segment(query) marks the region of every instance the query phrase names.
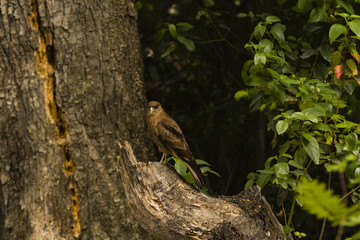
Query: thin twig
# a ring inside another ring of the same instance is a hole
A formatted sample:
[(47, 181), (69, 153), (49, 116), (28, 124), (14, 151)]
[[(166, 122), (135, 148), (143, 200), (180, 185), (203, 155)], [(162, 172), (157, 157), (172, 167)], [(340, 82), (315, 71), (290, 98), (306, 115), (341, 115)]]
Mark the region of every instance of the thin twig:
[[(327, 219), (325, 218), (324, 217), (321, 230), (319, 238), (319, 240), (322, 240), (324, 233)], [(328, 184), (327, 188), (330, 189), (331, 185), (331, 173), (330, 171), (328, 180)]]
[(289, 226), (291, 224), (292, 218), (294, 212), (296, 201), (296, 195), (294, 191), (294, 193), (292, 203), (290, 212), (287, 226)]
[(349, 192), (340, 199), (341, 200), (347, 197), (348, 197), (348, 195), (352, 194), (352, 193), (360, 188), (360, 185), (358, 185), (358, 186)]
[(221, 32), (217, 26), (215, 25), (210, 16), (209, 13), (206, 13), (206, 16), (211, 24), (214, 28), (217, 33), (221, 38), (222, 39), (230, 46), (235, 49), (239, 51), (243, 51), (243, 50), (237, 47), (227, 40), (223, 34)]
[(284, 204), (282, 204), (282, 209), (284, 217), (284, 221), (286, 226), (289, 225), (287, 223), (286, 212), (284, 206)]
[(323, 221), (321, 231), (319, 238), (319, 240), (322, 240), (323, 237), (326, 224), (326, 220), (328, 219), (324, 218)]

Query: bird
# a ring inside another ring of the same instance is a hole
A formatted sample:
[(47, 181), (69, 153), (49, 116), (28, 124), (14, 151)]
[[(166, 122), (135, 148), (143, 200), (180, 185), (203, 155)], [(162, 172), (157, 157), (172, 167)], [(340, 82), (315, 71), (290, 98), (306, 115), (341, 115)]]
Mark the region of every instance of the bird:
[(179, 126), (165, 111), (162, 107), (160, 103), (156, 101), (150, 101), (148, 104), (148, 109), (146, 118), (147, 128), (152, 140), (158, 147), (159, 151), (163, 153), (162, 157), (160, 161), (166, 160), (166, 156), (170, 154), (184, 161), (196, 184), (199, 189), (202, 189), (204, 182), (204, 177), (200, 169), (196, 163), (193, 155)]

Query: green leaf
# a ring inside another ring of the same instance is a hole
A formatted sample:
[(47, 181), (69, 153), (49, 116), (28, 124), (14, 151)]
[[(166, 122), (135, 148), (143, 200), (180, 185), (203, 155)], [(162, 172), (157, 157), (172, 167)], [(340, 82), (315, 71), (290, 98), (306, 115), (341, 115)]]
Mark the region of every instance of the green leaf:
[(304, 59), (308, 58), (313, 55), (316, 55), (317, 53), (318, 52), (314, 49), (308, 48), (308, 49), (304, 51), (304, 53), (299, 57), (303, 59)]
[(283, 134), (288, 128), (289, 126), (287, 121), (283, 120), (279, 120), (276, 125), (276, 130), (279, 135)]
[(304, 115), (312, 115), (316, 117), (325, 116), (325, 110), (318, 104), (317, 104), (312, 107), (304, 109), (302, 112)]
[(171, 36), (175, 39), (177, 38), (177, 34), (176, 27), (174, 24), (170, 24), (168, 25), (168, 29), (169, 31)]
[(267, 158), (266, 162), (265, 160), (265, 165), (264, 165), (266, 169), (270, 169), (271, 167), (270, 168), (272, 160), (276, 158), (274, 156), (272, 157)]
[(343, 13), (335, 12), (334, 15), (340, 16), (344, 18), (345, 19), (347, 19), (350, 15), (347, 13)]
[(182, 160), (175, 158), (175, 163), (174, 167), (175, 169), (179, 174), (179, 175), (183, 176), (186, 172), (187, 168), (185, 163)]
[(189, 24), (191, 23), (184, 22), (180, 22), (175, 25), (180, 28), (181, 28), (181, 30), (185, 32), (186, 31), (187, 31), (193, 28), (193, 25)]
[(351, 30), (355, 33), (357, 37), (360, 37), (360, 19), (356, 19), (348, 23)]
[(265, 65), (266, 61), (266, 57), (264, 53), (256, 53), (254, 59), (254, 64), (256, 65), (260, 63), (260, 64)]
[(259, 179), (256, 181), (257, 185), (261, 187), (262, 188), (266, 185), (271, 178), (272, 178), (273, 174), (265, 173), (260, 173)]
[(303, 167), (305, 167), (305, 166), (307, 162), (307, 155), (304, 149), (302, 148), (300, 149), (298, 149), (295, 153), (294, 157), (294, 161), (299, 165)]
[(307, 34), (311, 34), (323, 28), (322, 25), (318, 24), (305, 24), (303, 28), (304, 28), (304, 30)]
[(354, 91), (356, 86), (353, 84), (351, 83), (353, 82), (346, 82), (348, 83), (344, 83), (344, 89), (351, 95), (352, 95)]
[(247, 179), (249, 179), (256, 180), (258, 175), (255, 173), (252, 172), (247, 175)]
[(142, 8), (142, 5), (140, 1), (136, 1), (138, 2), (135, 2), (135, 5), (138, 10)]
[(306, 140), (311, 141), (312, 137), (312, 135), (308, 133), (304, 132), (303, 135), (303, 136)]
[(254, 62), (253, 60), (249, 60), (245, 62), (242, 69), (241, 76), (241, 77), (246, 85), (248, 85), (250, 83), (249, 78), (248, 72), (251, 66), (252, 66)]
[(312, 122), (314, 123), (318, 123), (318, 118), (316, 116), (312, 115), (307, 115), (306, 118), (307, 119)]
[(322, 45), (319, 49), (322, 56), (326, 61), (331, 62), (332, 53), (331, 48), (327, 45)]
[(348, 238), (344, 240), (351, 240), (360, 239), (360, 231), (356, 233), (357, 234), (352, 235), (350, 239)]
[(353, 205), (348, 209), (349, 215), (345, 222), (344, 221), (344, 226), (351, 227), (355, 226), (360, 225), (360, 204), (358, 203)]
[(304, 119), (305, 116), (304, 115), (302, 112), (294, 112), (290, 117), (291, 119), (295, 119), (300, 120)]
[(284, 225), (283, 228), (284, 234), (287, 235), (293, 231), (294, 231), (294, 228), (292, 228), (289, 226)]
[(338, 101), (339, 100), (333, 100), (332, 102), (333, 106), (335, 106), (339, 108), (343, 108), (347, 107), (347, 106), (346, 102), (342, 100)]
[(296, 180), (292, 177), (288, 177), (286, 181), (288, 185), (289, 184), (292, 188), (294, 190), (296, 190), (298, 186), (298, 184)]
[[(270, 68), (266, 68), (266, 70), (272, 78), (277, 79), (278, 79), (280, 75), (279, 74), (278, 72)], [(274, 80), (273, 82), (272, 80), (273, 84), (274, 84), (278, 85), (277, 84)]]
[(330, 28), (329, 32), (329, 36), (330, 44), (332, 44), (341, 34), (346, 33), (347, 30), (346, 27), (340, 24), (336, 23), (337, 24), (333, 24)]
[(283, 144), (279, 150), (279, 154), (280, 156), (286, 153), (290, 146), (291, 142), (289, 141), (288, 141), (284, 144)]
[(357, 65), (356, 64), (354, 60), (352, 59), (347, 59), (346, 62), (347, 65), (350, 69), (351, 70), (353, 75), (357, 75), (358, 73)]
[(328, 15), (325, 9), (320, 8), (316, 8), (312, 10), (310, 14), (309, 21), (309, 22), (313, 22), (312, 23), (321, 21), (328, 17)]
[(285, 153), (284, 153), (280, 156), (282, 157), (292, 159), (293, 158), (292, 155)]
[(261, 40), (265, 32), (266, 28), (266, 27), (260, 24), (259, 24), (255, 27), (254, 34), (255, 38), (259, 41)]
[(329, 165), (331, 164), (326, 164), (325, 166), (328, 172), (336, 171), (339, 172), (344, 172), (349, 165), (349, 162), (353, 162), (356, 161), (356, 156), (353, 154), (348, 154), (342, 158), (341, 161), (337, 160), (336, 163), (336, 164)]
[(197, 187), (195, 184), (195, 182), (192, 175), (188, 172), (180, 176), (184, 178), (186, 182), (187, 182), (195, 187)]
[(273, 42), (267, 39), (262, 39), (259, 43), (259, 45), (264, 47), (263, 52), (267, 54), (270, 54), (273, 48), (273, 44), (274, 46)]
[(317, 164), (319, 164), (319, 160), (320, 156), (319, 146), (317, 140), (313, 137), (312, 136), (310, 141), (308, 141), (305, 137), (301, 139), (302, 144), (305, 151), (312, 160)]
[(179, 36), (178, 35), (177, 40), (184, 45), (187, 49), (187, 50), (192, 51), (196, 50), (195, 49), (195, 46), (192, 40), (189, 39), (183, 36)]
[(158, 30), (154, 38), (156, 42), (157, 41), (158, 42), (162, 40), (167, 30), (166, 28), (161, 28), (163, 29)]
[(211, 166), (210, 163), (207, 162), (203, 160), (199, 159), (195, 159), (197, 165), (202, 165)]
[(275, 23), (276, 22), (280, 22), (281, 20), (281, 19), (275, 16), (268, 16), (266, 19), (267, 22)]
[(252, 99), (249, 105), (251, 111), (255, 111), (258, 110), (263, 103), (264, 97), (264, 93), (265, 92), (261, 91), (257, 93)]
[(299, 200), (301, 200), (303, 204), (303, 208), (311, 214), (315, 215), (320, 219), (326, 218), (335, 224), (339, 224), (341, 220), (343, 220), (344, 215), (348, 212), (344, 203), (338, 196), (334, 195), (332, 190), (327, 190), (325, 184), (317, 181), (318, 180), (309, 181), (304, 178), (298, 189), (300, 193), (298, 196)]
[(360, 179), (360, 167), (357, 167), (354, 171), (354, 175), (355, 179)]
[(341, 7), (345, 9), (348, 13), (353, 14), (354, 14), (354, 10), (352, 6), (350, 6), (352, 5), (343, 1), (338, 1), (340, 0), (336, 1), (339, 3)]
[(239, 101), (240, 99), (248, 97), (249, 95), (248, 91), (244, 90), (239, 90), (241, 91), (236, 92), (234, 97), (236, 101)]
[(279, 175), (283, 174), (284, 175), (288, 175), (289, 173), (289, 167), (288, 163), (284, 162), (280, 162), (282, 163), (278, 163), (274, 165), (274, 169), (276, 174)]
[(312, 5), (312, 0), (298, 0), (298, 4), (297, 5), (300, 11), (303, 13), (311, 9)]
[(329, 65), (327, 64), (322, 63), (318, 64), (315, 64), (314, 67), (314, 77), (322, 81), (323, 81), (328, 77), (329, 69)]
[(175, 49), (176, 48), (174, 44), (169, 44), (169, 45), (163, 53), (162, 51), (161, 58), (163, 58), (167, 56), (172, 53)]
[(341, 60), (341, 52), (339, 51), (335, 51), (332, 55), (332, 64), (335, 66), (340, 64)]
[(264, 169), (262, 170), (257, 170), (257, 172), (268, 174), (273, 174), (276, 172), (272, 169)]
[(277, 82), (273, 81), (272, 80), (269, 84), (269, 88), (272, 96), (277, 99), (283, 104), (286, 98), (285, 91), (282, 85)]
[(200, 167), (202, 168), (200, 169), (206, 173), (211, 173), (217, 176), (217, 177), (221, 177), (220, 174), (212, 170), (207, 166), (203, 167)]
[(299, 81), (296, 79), (289, 78), (288, 76), (284, 75), (280, 75), (280, 78), (283, 83), (290, 84), (299, 84)]
[(336, 125), (337, 128), (346, 128), (350, 129), (357, 126), (357, 124), (353, 122), (345, 120), (343, 120), (345, 121)]
[(287, 163), (290, 165), (294, 167), (299, 169), (303, 169), (303, 166), (302, 166), (295, 161), (293, 160), (291, 160)]
[(276, 199), (277, 201), (277, 205), (280, 206), (282, 205), (286, 198), (288, 191), (286, 189), (282, 188), (280, 188), (277, 195)]
[(278, 23), (276, 23), (271, 29), (271, 33), (276, 39), (279, 43), (281, 43), (285, 41), (284, 31), (286, 30), (286, 26), (282, 24)]
[(358, 137), (356, 133), (353, 133), (349, 134), (349, 135), (345, 137), (346, 145), (349, 151), (351, 151), (355, 150), (355, 149), (357, 145)]
[(360, 15), (350, 15), (351, 18), (356, 18), (354, 19), (359, 18), (360, 18)]
[(317, 125), (316, 124), (316, 129), (320, 131), (329, 132), (331, 132), (331, 128), (326, 124), (321, 123)]
[(244, 191), (245, 190), (251, 187), (251, 185), (252, 187), (255, 182), (253, 179), (251, 179), (247, 181), (244, 187)]

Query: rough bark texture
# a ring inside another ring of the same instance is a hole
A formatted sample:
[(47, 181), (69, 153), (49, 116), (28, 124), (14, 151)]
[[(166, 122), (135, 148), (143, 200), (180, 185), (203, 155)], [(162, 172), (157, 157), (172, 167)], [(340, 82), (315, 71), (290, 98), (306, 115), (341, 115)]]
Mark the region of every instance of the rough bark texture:
[(133, 218), (125, 202), (124, 192), (117, 171), (116, 155), (120, 154), (116, 143), (117, 139), (127, 139), (135, 148), (137, 158), (145, 161), (151, 152), (147, 146), (152, 146), (145, 134), (144, 118), (146, 102), (144, 95), (141, 58), (136, 24), (137, 12), (132, 1), (106, 0), (101, 1), (65, 0), (29, 0), (9, 1), (1, 0), (0, 5), (0, 149), (0, 239), (72, 239), (77, 236), (86, 239), (148, 239), (148, 235)]
[(259, 187), (254, 187), (236, 196), (230, 197), (213, 198), (202, 194), (180, 179), (178, 175), (172, 171), (164, 164), (157, 162), (142, 163), (137, 161), (129, 143), (125, 141), (119, 145), (123, 152), (119, 159), (122, 182), (130, 205), (135, 216), (144, 228), (163, 239), (252, 239), (256, 240), (275, 239), (286, 239), (281, 226), (264, 197), (261, 197)]

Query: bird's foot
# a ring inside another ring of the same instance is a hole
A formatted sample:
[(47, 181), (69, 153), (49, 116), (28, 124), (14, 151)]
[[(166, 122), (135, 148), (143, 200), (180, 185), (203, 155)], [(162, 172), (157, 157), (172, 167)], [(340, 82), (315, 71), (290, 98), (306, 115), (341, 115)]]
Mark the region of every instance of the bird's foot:
[(166, 163), (166, 154), (163, 154), (161, 159), (160, 162), (161, 163), (165, 161)]

